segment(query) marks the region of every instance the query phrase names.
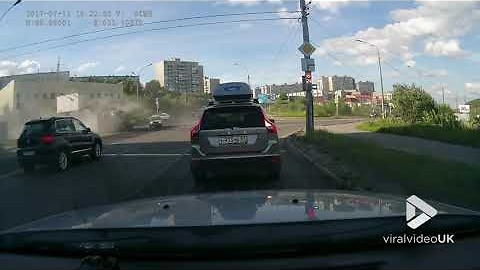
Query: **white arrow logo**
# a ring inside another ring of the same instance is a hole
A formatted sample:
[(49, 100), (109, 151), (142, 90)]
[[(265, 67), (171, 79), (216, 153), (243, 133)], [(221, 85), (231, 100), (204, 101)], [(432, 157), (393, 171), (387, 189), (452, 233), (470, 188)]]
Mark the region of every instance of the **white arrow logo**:
[[(406, 199), (406, 214), (407, 226), (413, 229), (417, 228), (438, 214), (437, 210), (416, 196), (413, 195)], [(422, 213), (416, 216), (416, 211), (417, 207)]]

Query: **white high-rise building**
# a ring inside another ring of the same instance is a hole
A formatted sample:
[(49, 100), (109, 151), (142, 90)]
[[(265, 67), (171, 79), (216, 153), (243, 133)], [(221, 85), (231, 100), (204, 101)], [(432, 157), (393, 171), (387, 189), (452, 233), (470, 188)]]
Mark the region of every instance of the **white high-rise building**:
[(204, 92), (204, 82), (203, 67), (198, 62), (188, 61), (183, 61), (177, 57), (171, 60), (165, 60), (155, 64), (155, 79), (159, 81), (162, 87), (169, 91), (186, 92)]
[(209, 94), (212, 93), (213, 89), (215, 89), (220, 83), (220, 79), (216, 78), (210, 78), (206, 76), (204, 78), (204, 92), (205, 94)]

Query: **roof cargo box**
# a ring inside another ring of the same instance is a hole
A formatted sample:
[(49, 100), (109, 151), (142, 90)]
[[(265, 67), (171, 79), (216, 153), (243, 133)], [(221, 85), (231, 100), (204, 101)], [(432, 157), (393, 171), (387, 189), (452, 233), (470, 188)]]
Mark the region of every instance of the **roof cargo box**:
[(247, 83), (240, 82), (232, 82), (228, 83), (219, 84), (216, 88), (213, 89), (213, 99), (218, 102), (227, 101), (251, 101), (253, 97), (252, 91)]

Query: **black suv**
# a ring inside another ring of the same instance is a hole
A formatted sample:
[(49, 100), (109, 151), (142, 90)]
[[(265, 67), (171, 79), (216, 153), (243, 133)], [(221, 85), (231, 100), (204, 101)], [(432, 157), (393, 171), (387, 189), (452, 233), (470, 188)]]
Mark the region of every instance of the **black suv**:
[(72, 158), (81, 156), (88, 155), (94, 160), (98, 160), (102, 154), (102, 141), (100, 137), (94, 133), (79, 120), (73, 117), (53, 117), (43, 119), (33, 120), (26, 123), (22, 133), (17, 142), (17, 157), (19, 165), (27, 172), (34, 170), (36, 164), (46, 164), (54, 168), (59, 171), (65, 171), (68, 167)]

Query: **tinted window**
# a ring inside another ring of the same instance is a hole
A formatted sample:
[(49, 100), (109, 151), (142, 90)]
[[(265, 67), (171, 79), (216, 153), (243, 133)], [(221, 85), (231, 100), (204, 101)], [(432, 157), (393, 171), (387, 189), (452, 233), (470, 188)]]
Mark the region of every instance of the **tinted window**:
[(72, 120), (75, 127), (75, 130), (78, 131), (85, 131), (87, 129), (85, 125), (78, 120), (76, 119), (74, 119)]
[(69, 119), (62, 119), (64, 120), (59, 120), (55, 121), (55, 128), (57, 132), (74, 132), (75, 130), (75, 128), (71, 120)]
[(264, 121), (262, 112), (260, 108), (253, 106), (235, 107), (216, 108), (208, 109), (204, 114), (202, 121), (201, 129), (203, 130), (220, 129), (236, 127), (240, 128), (255, 127), (264, 127)]
[(44, 133), (48, 130), (49, 124), (49, 122), (47, 121), (39, 121), (37, 122), (27, 123), (24, 128), (23, 133), (23, 134), (27, 136), (34, 135), (39, 135)]

